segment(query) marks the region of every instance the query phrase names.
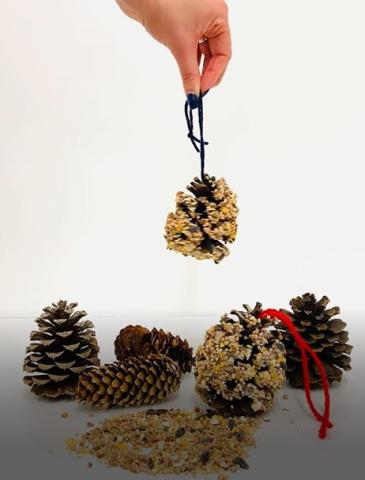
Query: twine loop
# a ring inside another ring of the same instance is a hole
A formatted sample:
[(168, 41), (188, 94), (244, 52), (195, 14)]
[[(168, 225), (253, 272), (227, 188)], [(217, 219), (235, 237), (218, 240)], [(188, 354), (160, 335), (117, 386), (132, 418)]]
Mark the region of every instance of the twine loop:
[(205, 146), (209, 144), (204, 139), (204, 117), (203, 102), (203, 98), (208, 92), (200, 93), (199, 97), (198, 108), (198, 113), (199, 133), (200, 137), (197, 137), (194, 132), (194, 127), (193, 110), (190, 106), (188, 102), (186, 101), (184, 109), (186, 122), (188, 129), (188, 133), (187, 135), (191, 142), (194, 148), (200, 155), (200, 170), (201, 178), (204, 183), (205, 179)]

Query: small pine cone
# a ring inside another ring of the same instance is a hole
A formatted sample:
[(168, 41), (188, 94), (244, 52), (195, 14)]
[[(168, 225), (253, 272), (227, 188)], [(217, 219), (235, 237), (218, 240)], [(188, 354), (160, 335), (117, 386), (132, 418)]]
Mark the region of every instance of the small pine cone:
[(139, 325), (135, 326), (129, 326), (122, 329), (117, 337), (115, 341), (115, 351), (116, 357), (120, 362), (131, 356), (144, 356), (152, 353), (166, 355), (178, 363), (182, 373), (191, 372), (193, 361), (193, 350), (189, 345), (187, 340), (182, 340), (179, 336), (175, 336), (168, 332), (154, 328), (150, 331), (142, 326)]
[(236, 202), (236, 195), (232, 192), (223, 178), (217, 180), (205, 174), (204, 182), (196, 177), (187, 188), (193, 195), (178, 192), (176, 198), (176, 211), (168, 215), (165, 230), (165, 237), (168, 248), (186, 256), (192, 256), (199, 260), (206, 259), (213, 259), (215, 263), (219, 263), (225, 256), (229, 255), (229, 250), (225, 244), (234, 242), (237, 232), (237, 222), (238, 208)]
[(259, 319), (246, 311), (239, 311), (235, 310), (230, 313), (236, 316), (237, 320), (226, 314), (221, 318), (221, 322), (207, 330), (204, 342), (197, 350), (195, 366), (196, 390), (201, 397), (210, 407), (227, 414), (241, 416), (255, 416), (266, 412), (271, 408), (275, 392), (282, 387), (285, 380), (285, 349), (281, 341), (281, 334), (274, 329), (272, 322), (268, 319)]
[(115, 354), (118, 361), (123, 361), (125, 358), (137, 356), (143, 356), (151, 353), (150, 348), (150, 344), (149, 340), (150, 334), (150, 330), (142, 326), (138, 325), (134, 326), (130, 325), (121, 330), (114, 343), (115, 349)]
[(35, 320), (39, 329), (30, 333), (31, 344), (27, 348), (23, 368), (28, 375), (24, 376), (24, 383), (31, 387), (32, 392), (42, 397), (53, 398), (74, 396), (79, 375), (91, 366), (99, 365), (98, 355), (99, 349), (93, 328), (93, 323), (89, 320), (81, 320), (87, 315), (85, 311), (75, 311), (76, 303), (68, 303), (62, 300), (43, 309), (43, 314)]
[(179, 390), (181, 378), (181, 372), (179, 366), (167, 356), (151, 354), (146, 357), (130, 357), (119, 363), (108, 364), (98, 368), (89, 369), (80, 376), (76, 397), (79, 402), (101, 408), (122, 407), (131, 407), (143, 405), (151, 405), (168, 397)]
[[(349, 338), (348, 332), (344, 330), (347, 324), (338, 318), (333, 318), (341, 312), (339, 307), (326, 308), (331, 301), (325, 296), (317, 301), (315, 295), (308, 293), (290, 300), (292, 311), (281, 310), (290, 316), (294, 324), (304, 339), (318, 355), (326, 370), (329, 383), (331, 384), (342, 379), (343, 371), (351, 370), (351, 359), (350, 355), (353, 347), (347, 343)], [(288, 331), (282, 327), (287, 354), (287, 375), (291, 385), (297, 388), (303, 388), (302, 362), (300, 350)], [(309, 363), (311, 385), (313, 389), (322, 386), (320, 374), (312, 359)]]

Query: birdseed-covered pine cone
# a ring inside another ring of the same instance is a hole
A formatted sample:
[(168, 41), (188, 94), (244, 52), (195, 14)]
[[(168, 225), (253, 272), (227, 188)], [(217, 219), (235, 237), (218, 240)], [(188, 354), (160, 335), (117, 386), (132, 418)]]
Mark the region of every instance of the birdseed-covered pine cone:
[(229, 254), (229, 250), (225, 244), (234, 242), (236, 238), (238, 208), (236, 202), (236, 195), (232, 192), (223, 178), (217, 179), (206, 174), (203, 181), (196, 177), (187, 188), (194, 195), (178, 192), (176, 196), (176, 209), (174, 213), (169, 213), (165, 228), (165, 237), (168, 248), (186, 256), (191, 256), (197, 259), (212, 259), (216, 264)]
[(220, 324), (211, 327), (206, 333), (204, 342), (197, 351), (195, 362), (196, 389), (204, 401), (213, 408), (234, 415), (254, 416), (266, 412), (271, 408), (275, 391), (281, 388), (285, 380), (285, 349), (281, 341), (281, 334), (273, 328), (270, 320), (264, 319), (260, 320), (246, 311), (234, 311), (230, 312), (237, 317), (236, 321), (226, 314), (221, 319)]
[[(337, 381), (341, 381), (344, 371), (351, 370), (351, 359), (350, 355), (353, 347), (347, 343), (349, 338), (348, 333), (345, 329), (346, 323), (338, 318), (332, 318), (340, 313), (340, 308), (336, 306), (331, 308), (326, 308), (330, 302), (329, 297), (323, 296), (318, 302), (314, 294), (307, 293), (290, 300), (292, 311), (281, 310), (290, 316), (295, 326), (306, 341), (317, 354), (325, 367), (330, 385)], [(282, 327), (287, 354), (287, 375), (291, 385), (297, 388), (303, 388), (302, 362), (300, 350), (290, 334)], [(311, 385), (313, 389), (322, 385), (320, 373), (311, 358), (309, 362)]]
[(151, 331), (148, 329), (139, 325), (135, 326), (130, 325), (121, 330), (114, 343), (116, 357), (120, 362), (131, 356), (144, 356), (153, 353), (166, 355), (178, 363), (182, 373), (191, 372), (193, 360), (193, 350), (189, 345), (187, 340), (182, 340), (179, 336), (175, 336), (170, 333), (160, 329), (153, 328)]
[(76, 397), (79, 402), (100, 408), (123, 407), (130, 407), (144, 405), (151, 405), (168, 397), (179, 390), (181, 378), (181, 370), (176, 362), (164, 355), (151, 354), (145, 357), (130, 357), (119, 363), (108, 364), (101, 367), (87, 370), (80, 377)]
[(91, 366), (99, 365), (98, 354), (99, 350), (93, 324), (90, 320), (81, 320), (87, 315), (85, 311), (75, 311), (76, 303), (69, 303), (62, 300), (43, 309), (43, 313), (35, 320), (39, 329), (30, 333), (31, 344), (27, 347), (23, 370), (29, 374), (24, 377), (24, 383), (31, 387), (32, 392), (40, 396), (51, 398), (69, 396), (74, 397), (79, 375)]

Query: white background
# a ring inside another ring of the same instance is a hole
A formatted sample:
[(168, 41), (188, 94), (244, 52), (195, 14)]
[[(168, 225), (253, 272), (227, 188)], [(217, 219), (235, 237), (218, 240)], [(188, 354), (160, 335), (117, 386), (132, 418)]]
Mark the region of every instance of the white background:
[[(221, 265), (185, 258), (166, 250), (163, 234), (166, 215), (174, 206), (175, 193), (199, 173), (199, 159), (188, 142), (182, 109), (184, 98), (176, 65), (167, 50), (149, 38), (139, 25), (124, 17), (113, 0), (0, 0), (0, 316), (3, 327), (0, 367), (3, 388), (0, 408), (2, 471), (10, 476), (48, 479), (51, 470), (54, 478), (120, 478), (120, 470), (107, 470), (94, 462), (93, 470), (65, 451), (63, 439), (85, 429), (89, 411), (73, 402), (46, 402), (34, 397), (22, 383), (21, 367), (34, 316), (48, 303), (63, 298), (79, 301), (94, 321), (104, 363), (112, 361), (114, 336), (126, 322), (171, 329), (197, 346), (206, 328), (217, 320), (217, 315), (240, 305), (260, 300), (269, 307), (285, 307), (292, 296), (312, 291), (319, 295), (326, 294), (342, 308), (354, 346), (353, 369), (340, 385), (331, 389), (334, 429), (325, 443), (316, 439), (317, 426), (307, 410), (303, 392), (290, 389), (288, 402), (279, 393), (269, 419), (257, 433), (258, 448), (252, 452), (250, 478), (265, 478), (274, 472), (283, 478), (320, 476), (339, 479), (362, 468), (364, 387), (363, 372), (365, 237), (364, 217), (365, 105), (365, 4), (363, 0), (231, 0), (230, 5), (234, 55), (224, 83), (206, 98), (207, 171), (218, 176), (224, 176), (238, 195), (241, 212), (239, 238)], [(180, 393), (167, 401), (167, 406), (189, 408), (199, 404), (192, 375), (186, 376)], [(70, 412), (69, 420), (61, 419), (62, 410)], [(318, 403), (322, 392), (314, 392)]]
[(62, 298), (76, 300), (93, 315), (140, 313), (222, 313), (242, 303), (262, 300), (268, 307), (286, 306), (291, 297), (309, 291), (330, 296), (346, 313), (363, 309), (365, 254), (364, 204), (365, 116), (364, 22), (365, 8), (364, 0), (273, 0), (229, 1), (235, 55), (223, 84), (206, 98), (206, 134), (210, 144), (207, 154), (208, 172), (225, 178), (240, 197), (240, 228), (238, 240), (231, 248), (231, 256), (218, 265), (188, 259), (166, 250), (163, 235), (165, 216), (174, 206), (174, 197), (199, 171), (198, 158), (187, 140), (182, 108), (184, 97), (175, 63), (166, 49), (150, 39), (139, 25), (124, 17), (113, 0), (0, 0), (0, 315), (34, 315), (47, 303)]

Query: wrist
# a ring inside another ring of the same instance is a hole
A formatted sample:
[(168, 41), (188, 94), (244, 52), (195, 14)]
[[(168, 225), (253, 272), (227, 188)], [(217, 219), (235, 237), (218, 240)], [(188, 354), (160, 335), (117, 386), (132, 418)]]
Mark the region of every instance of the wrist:
[(151, 6), (153, 0), (116, 0), (118, 4), (124, 13), (130, 17), (142, 23), (144, 22), (145, 13)]

